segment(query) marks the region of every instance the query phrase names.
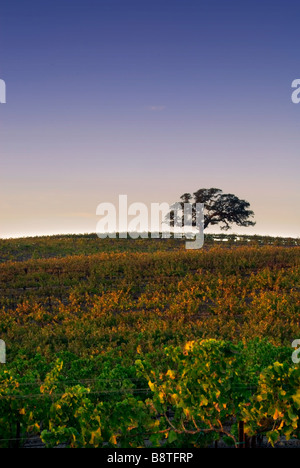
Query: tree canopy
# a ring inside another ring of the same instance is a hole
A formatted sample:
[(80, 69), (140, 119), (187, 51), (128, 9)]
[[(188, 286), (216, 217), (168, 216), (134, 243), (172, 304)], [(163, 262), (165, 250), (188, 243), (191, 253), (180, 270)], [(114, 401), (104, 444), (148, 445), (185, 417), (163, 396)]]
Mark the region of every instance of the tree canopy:
[[(181, 201), (173, 205), (174, 208), (180, 206), (183, 209), (185, 203), (192, 204), (193, 210), (193, 224), (196, 220), (196, 204), (199, 203), (203, 204), (204, 212), (204, 229), (211, 225), (219, 225), (220, 229), (227, 230), (231, 228), (232, 224), (235, 224), (240, 227), (246, 227), (253, 226), (257, 223), (250, 218), (254, 218), (254, 212), (250, 209), (250, 205), (247, 201), (240, 199), (234, 194), (225, 194), (221, 189), (213, 188), (202, 188), (193, 193), (193, 196), (189, 193), (184, 193), (180, 198)], [(175, 208), (170, 213), (171, 225), (176, 226), (182, 225), (183, 221), (182, 214), (179, 218), (175, 212)]]

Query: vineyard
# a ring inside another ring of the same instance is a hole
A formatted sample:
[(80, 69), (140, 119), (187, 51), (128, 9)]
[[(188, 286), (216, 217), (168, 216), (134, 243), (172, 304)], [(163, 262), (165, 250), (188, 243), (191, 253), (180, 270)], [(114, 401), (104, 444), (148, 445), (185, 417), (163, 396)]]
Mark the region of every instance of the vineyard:
[(275, 239), (258, 237), (206, 236), (205, 249), (186, 251), (182, 240), (171, 239), (101, 239), (87, 235), (0, 240), (0, 338), (6, 343), (7, 363), (0, 365), (0, 447), (46, 446), (87, 447), (205, 447), (209, 446), (256, 447), (263, 441), (274, 447), (284, 441), (300, 439), (300, 366), (292, 361), (292, 342), (300, 337), (300, 239)]

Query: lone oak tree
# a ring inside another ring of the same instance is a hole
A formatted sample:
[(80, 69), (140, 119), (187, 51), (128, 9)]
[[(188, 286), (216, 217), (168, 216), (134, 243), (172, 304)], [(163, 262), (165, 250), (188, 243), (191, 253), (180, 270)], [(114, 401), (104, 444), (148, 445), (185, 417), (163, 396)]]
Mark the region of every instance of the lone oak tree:
[[(247, 201), (239, 199), (238, 197), (232, 194), (224, 194), (222, 190), (215, 188), (204, 189), (204, 188), (193, 193), (193, 197), (190, 193), (184, 193), (180, 198), (181, 201), (173, 206), (181, 207), (183, 210), (184, 203), (188, 203), (192, 204), (192, 217), (193, 215), (192, 225), (195, 226), (196, 219), (196, 203), (200, 203), (203, 204), (204, 212), (204, 229), (211, 225), (219, 225), (221, 230), (226, 230), (230, 229), (232, 224), (242, 227), (254, 226), (256, 223), (250, 219), (254, 217), (254, 212), (249, 209), (250, 205)], [(183, 226), (183, 218), (179, 217), (175, 210), (170, 211), (170, 224), (174, 227), (175, 225), (179, 226)]]

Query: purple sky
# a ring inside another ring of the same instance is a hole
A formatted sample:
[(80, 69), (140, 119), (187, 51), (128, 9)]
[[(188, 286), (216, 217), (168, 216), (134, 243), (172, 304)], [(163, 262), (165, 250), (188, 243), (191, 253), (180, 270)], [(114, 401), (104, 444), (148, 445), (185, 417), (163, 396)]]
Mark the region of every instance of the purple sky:
[(0, 140), (1, 162), (0, 199), (0, 237), (62, 233), (96, 232), (96, 208), (100, 202), (117, 202), (119, 194), (127, 194), (129, 202), (175, 202), (183, 192), (193, 192), (200, 188), (216, 187), (250, 201), (257, 223), (254, 228), (233, 228), (231, 232), (299, 236), (300, 226), (299, 152), (300, 146), (300, 106), (291, 102), (291, 82), (300, 76), (300, 32), (296, 0), (269, 1), (179, 0), (26, 0), (2, 0), (0, 8), (0, 76), (7, 84), (7, 104), (0, 104)]

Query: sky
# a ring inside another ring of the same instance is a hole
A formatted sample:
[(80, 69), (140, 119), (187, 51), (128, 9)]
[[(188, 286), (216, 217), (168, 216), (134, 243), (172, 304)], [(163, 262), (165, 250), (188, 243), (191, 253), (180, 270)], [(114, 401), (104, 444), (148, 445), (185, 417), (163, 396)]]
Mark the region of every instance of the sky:
[(299, 157), (300, 143), (300, 104), (291, 103), (292, 81), (300, 78), (300, 33), (297, 0), (226, 0), (25, 0), (2, 0), (0, 7), (0, 78), (6, 82), (6, 104), (0, 104), (0, 237), (95, 232), (98, 219), (95, 209), (103, 201), (117, 204), (119, 195), (126, 194), (130, 203), (176, 202), (184, 192), (194, 192), (201, 188), (215, 187), (248, 201), (255, 214), (256, 225), (252, 228), (233, 228), (230, 232), (299, 237), (300, 219)]

